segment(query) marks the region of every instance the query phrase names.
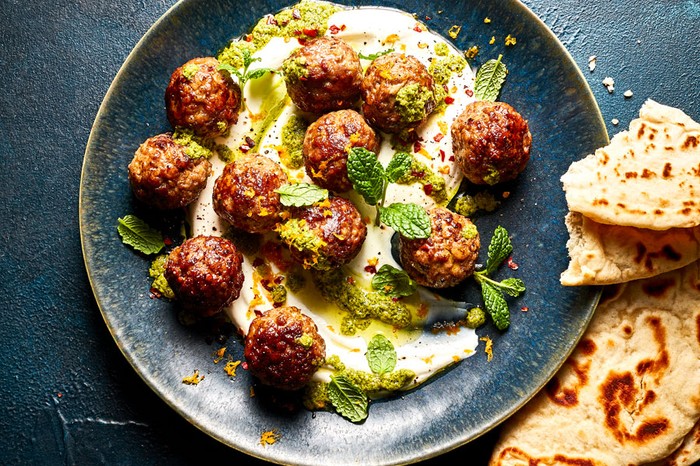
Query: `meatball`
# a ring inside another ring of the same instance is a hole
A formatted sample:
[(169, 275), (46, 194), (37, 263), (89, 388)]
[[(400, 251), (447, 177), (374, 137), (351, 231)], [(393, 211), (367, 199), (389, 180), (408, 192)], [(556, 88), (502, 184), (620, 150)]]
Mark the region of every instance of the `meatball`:
[(352, 186), (347, 174), (347, 162), (349, 151), (354, 147), (361, 147), (376, 153), (379, 149), (379, 140), (373, 129), (368, 125), (360, 114), (353, 110), (339, 110), (322, 116), (308, 127), (305, 135), (302, 152), (307, 175), (319, 186), (337, 192), (344, 192), (350, 190)]
[(235, 227), (251, 233), (260, 233), (271, 231), (280, 220), (280, 216), (284, 208), (280, 201), (280, 195), (275, 191), (287, 182), (287, 176), (279, 165), (269, 158), (259, 155), (248, 155), (226, 165), (222, 173), (215, 183), (213, 193), (213, 207), (216, 213), (226, 221)]
[(284, 62), (282, 67), (287, 88), (287, 92), (294, 103), (303, 111), (315, 113), (322, 113), (352, 107), (360, 96), (360, 86), (362, 79), (362, 67), (357, 53), (344, 41), (338, 38), (324, 36), (310, 41), (304, 46), (294, 51)]
[(524, 170), (529, 160), (532, 137), (526, 120), (507, 103), (478, 101), (469, 104), (453, 123), (451, 129), (453, 149), (456, 162), (466, 178), (472, 183), (482, 185), (492, 185), (514, 179)]
[(367, 228), (361, 217), (360, 213), (351, 201), (338, 197), (333, 197), (326, 201), (307, 207), (296, 209), (292, 214), (292, 218), (279, 227), (278, 231), (283, 241), (289, 246), (292, 257), (307, 268), (313, 268), (319, 270), (328, 270), (336, 268), (348, 263), (358, 254), (366, 237)]
[(195, 312), (204, 317), (211, 316), (221, 312), (224, 307), (239, 297), (244, 278), (242, 270), (243, 257), (232, 242), (224, 238), (211, 236), (199, 236), (188, 239), (171, 251), (168, 257), (164, 274), (167, 281), (183, 308)]
[(211, 172), (211, 163), (205, 158), (192, 159), (185, 152), (185, 148), (174, 141), (171, 134), (161, 134), (145, 140), (136, 151), (134, 157), (128, 166), (128, 176), (133, 192), (137, 198), (147, 204), (160, 209), (167, 210), (183, 207), (196, 200), (206, 185), (207, 179)]
[(469, 219), (442, 207), (435, 207), (428, 212), (431, 220), (432, 231), (429, 238), (410, 240), (404, 237), (400, 237), (399, 242), (400, 259), (403, 267), (410, 277), (421, 285), (434, 288), (444, 288), (455, 286), (469, 276), (473, 274), (480, 246), (480, 239), (476, 228)]
[(312, 319), (302, 313), (300, 309), (293, 306), (287, 306), (272, 309), (254, 318), (250, 325), (245, 341), (244, 355), (251, 373), (264, 384), (283, 390), (298, 390), (308, 383), (312, 376), (325, 361), (326, 344)]
[(219, 62), (213, 57), (192, 59), (174, 71), (171, 76), (165, 95), (166, 110), (168, 119), (173, 127), (182, 127), (190, 129), (199, 136), (210, 138), (226, 134), (230, 127), (238, 121), (238, 112), (241, 101), (241, 90), (238, 84), (233, 81), (228, 73), (224, 73), (218, 70)]
[(373, 61), (366, 71), (362, 83), (363, 113), (369, 123), (388, 133), (397, 133), (415, 128), (424, 122), (429, 114), (436, 108), (433, 79), (425, 66), (414, 56), (397, 53), (391, 53), (379, 57)]

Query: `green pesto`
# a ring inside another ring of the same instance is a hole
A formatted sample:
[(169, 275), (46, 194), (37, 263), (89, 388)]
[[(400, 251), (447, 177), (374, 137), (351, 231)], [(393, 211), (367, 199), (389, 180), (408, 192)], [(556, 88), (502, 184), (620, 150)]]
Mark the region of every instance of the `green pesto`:
[(429, 185), (433, 187), (430, 195), (438, 204), (442, 205), (446, 204), (448, 200), (448, 196), (445, 179), (431, 170), (427, 165), (413, 157), (411, 169), (396, 182), (400, 184), (408, 184), (419, 183), (424, 186)]
[(494, 185), (498, 184), (500, 181), (500, 173), (496, 168), (492, 167), (490, 167), (487, 175), (483, 177), (483, 181), (489, 185), (493, 186)]
[(183, 128), (177, 128), (173, 134), (173, 139), (175, 143), (183, 147), (186, 155), (192, 159), (206, 158), (210, 158), (213, 153), (203, 140), (195, 135), (192, 130)]
[(276, 285), (271, 291), (271, 297), (274, 304), (285, 304), (287, 297), (287, 289), (282, 285)]
[(433, 77), (436, 84), (440, 85), (447, 84), (453, 73), (461, 73), (465, 68), (467, 64), (466, 59), (461, 56), (452, 54), (440, 59), (433, 59), (428, 70)]
[(304, 276), (299, 267), (298, 269), (294, 269), (287, 273), (285, 280), (285, 285), (288, 290), (293, 293), (301, 291), (305, 287), (306, 281)]
[(282, 144), (286, 151), (285, 157), (281, 157), (282, 162), (288, 170), (298, 169), (304, 166), (302, 151), (305, 134), (308, 127), (307, 122), (302, 118), (293, 114), (281, 130)]
[(461, 234), (464, 238), (468, 239), (472, 239), (478, 235), (478, 231), (476, 226), (473, 224), (471, 224), (466, 227), (462, 229)]
[[(261, 18), (251, 32), (252, 41), (256, 48), (261, 49), (274, 37), (308, 39), (325, 34), (329, 17), (336, 12), (342, 10), (339, 6), (324, 2), (309, 0), (303, 0), (295, 6), (283, 10), (274, 16), (274, 21), (267, 17)], [(308, 35), (305, 31), (315, 31)]]
[(218, 53), (217, 59), (221, 64), (230, 65), (236, 69), (240, 69), (244, 68), (244, 55), (243, 51), (246, 50), (252, 55), (256, 50), (256, 46), (251, 42), (239, 40), (234, 40), (225, 48)]
[(226, 163), (230, 163), (236, 159), (236, 153), (230, 148), (224, 144), (216, 144), (215, 149), (219, 158)]
[(396, 107), (403, 121), (408, 122), (414, 122), (422, 120), (426, 115), (426, 105), (429, 101), (434, 99), (434, 95), (432, 89), (421, 85), (417, 83), (413, 83), (405, 86), (400, 89), (396, 96)]
[(465, 195), (457, 200), (455, 204), (454, 211), (466, 217), (470, 217), (480, 210), (491, 212), (495, 210), (499, 204), (492, 194), (487, 192), (480, 192), (473, 195)]
[(153, 279), (152, 288), (160, 292), (163, 297), (170, 299), (174, 299), (175, 295), (164, 275), (167, 262), (167, 254), (161, 254), (153, 260), (149, 268), (149, 276)]
[[(319, 273), (314, 275), (316, 285), (324, 298), (349, 314), (356, 324), (363, 319), (375, 319), (399, 328), (404, 328), (409, 326), (411, 322), (411, 314), (409, 309), (402, 303), (377, 292), (366, 291), (358, 286), (350, 283), (341, 271), (337, 269), (323, 273)], [(347, 325), (347, 330), (357, 329), (356, 325)]]
[(439, 56), (447, 56), (449, 53), (449, 48), (446, 43), (443, 42), (439, 42), (435, 44), (434, 49), (435, 54)]
[(465, 319), (465, 323), (468, 328), (475, 329), (485, 324), (486, 320), (486, 313), (482, 308), (478, 307), (470, 308)]
[(311, 411), (331, 409), (332, 405), (328, 393), (328, 383), (322, 382), (311, 382), (306, 385), (302, 398), (302, 402), (305, 408)]
[(368, 328), (372, 321), (371, 319), (366, 319), (356, 318), (352, 315), (348, 314), (342, 318), (341, 325), (341, 334), (346, 335), (354, 335), (358, 332), (360, 332)]
[(346, 376), (355, 385), (368, 395), (374, 395), (388, 391), (390, 392), (397, 391), (407, 386), (416, 376), (415, 372), (409, 369), (401, 369), (381, 374), (377, 374), (348, 368), (342, 363), (337, 355), (331, 355), (326, 362), (339, 372), (335, 376), (342, 374)]
[(191, 64), (187, 64), (182, 67), (182, 71), (183, 75), (187, 80), (191, 80), (199, 70), (199, 65), (192, 63)]
[(308, 349), (313, 345), (314, 340), (312, 336), (309, 334), (305, 333), (298, 337), (295, 341), (296, 343), (305, 348)]
[(307, 61), (305, 56), (296, 56), (294, 57), (290, 57), (285, 60), (282, 65), (282, 71), (287, 82), (291, 83), (295, 83), (304, 78), (308, 77), (309, 71), (307, 67)]

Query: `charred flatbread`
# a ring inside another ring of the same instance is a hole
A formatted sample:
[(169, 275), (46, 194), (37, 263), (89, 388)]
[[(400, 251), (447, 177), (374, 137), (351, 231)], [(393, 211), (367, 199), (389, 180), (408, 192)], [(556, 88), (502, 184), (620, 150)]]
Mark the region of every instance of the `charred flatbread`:
[(680, 110), (649, 100), (641, 107), (639, 118), (631, 121), (629, 131), (623, 131), (614, 136), (609, 145), (579, 161), (573, 163), (561, 179), (570, 211), (578, 212), (599, 223), (659, 230), (700, 226), (700, 125)]
[(565, 219), (570, 238), (566, 244), (570, 258), (569, 266), (560, 277), (561, 284), (566, 286), (615, 284), (653, 276), (682, 267), (700, 258), (700, 227), (686, 228), (674, 228), (666, 230), (648, 230), (634, 227), (602, 224), (587, 218), (577, 212), (570, 212)]
[(491, 460), (490, 466), (574, 464), (579, 465), (639, 465), (662, 460), (677, 450), (700, 417), (700, 263), (694, 262), (686, 267), (651, 278), (605, 288), (612, 294), (602, 300), (588, 329), (572, 355), (548, 385), (505, 424)]

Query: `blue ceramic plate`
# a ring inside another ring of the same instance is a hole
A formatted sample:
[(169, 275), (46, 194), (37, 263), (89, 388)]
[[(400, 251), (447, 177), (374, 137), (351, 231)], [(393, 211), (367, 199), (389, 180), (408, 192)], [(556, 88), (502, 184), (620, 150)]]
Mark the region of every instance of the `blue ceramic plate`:
[[(511, 232), (519, 271), (501, 271), (524, 279), (529, 291), (511, 304), (512, 327), (502, 334), (489, 325), (478, 330), (480, 336), (489, 335), (494, 341), (494, 359), (488, 363), (482, 350), (420, 388), (397, 398), (372, 403), (367, 421), (356, 425), (333, 413), (286, 412), (262, 397), (251, 398), (249, 388), (252, 381), (245, 370), (230, 380), (214, 362), (213, 352), (221, 346), (209, 342), (200, 331), (180, 324), (170, 303), (149, 298), (148, 260), (122, 244), (115, 228), (118, 217), (131, 213), (147, 215), (132, 199), (125, 169), (139, 144), (150, 136), (169, 130), (162, 99), (172, 70), (192, 57), (214, 54), (232, 38), (246, 32), (261, 16), (288, 6), (284, 1), (236, 0), (184, 0), (173, 7), (145, 35), (122, 66), (102, 104), (85, 153), (80, 198), (80, 215), (84, 257), (94, 293), (107, 325), (127, 359), (153, 390), (186, 419), (213, 437), (248, 454), (278, 463), (329, 464), (398, 464), (428, 458), (464, 444), (499, 424), (531, 398), (563, 363), (587, 325), (599, 296), (596, 288), (563, 288), (557, 279), (568, 263), (565, 244), (568, 237), (563, 221), (567, 209), (559, 179), (569, 164), (608, 142), (600, 111), (579, 69), (551, 31), (521, 3), (511, 0), (435, 1), (359, 1), (352, 4), (378, 4), (414, 12), (432, 29), (445, 34), (453, 24), (463, 26), (455, 42), (461, 49), (478, 44), (483, 61), (502, 53), (510, 72), (500, 98), (517, 108), (529, 121), (534, 141), (530, 165), (512, 187), (510, 196), (496, 213), (476, 219), (486, 243), (496, 224), (503, 224)], [(181, 380), (196, 369), (207, 378), (197, 386), (184, 385)], [(281, 436), (274, 445), (261, 446), (261, 433), (274, 430)], [(241, 345), (232, 337), (226, 345), (235, 358), (242, 358)], [(474, 301), (478, 299), (478, 289), (468, 283), (463, 292)], [(516, 46), (504, 47), (504, 37), (509, 34), (517, 39)]]

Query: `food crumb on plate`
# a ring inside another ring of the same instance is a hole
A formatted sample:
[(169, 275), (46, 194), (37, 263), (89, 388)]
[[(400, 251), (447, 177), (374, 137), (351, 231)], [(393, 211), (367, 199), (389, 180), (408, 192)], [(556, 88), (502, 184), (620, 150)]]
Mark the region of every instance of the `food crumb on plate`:
[(620, 122), (619, 119), (615, 118), (614, 117), (611, 121), (611, 123), (615, 126), (617, 126), (619, 123)]
[(196, 368), (192, 375), (187, 376), (182, 379), (182, 383), (188, 385), (198, 385), (203, 379), (204, 381), (205, 376), (203, 375), (200, 376), (199, 372)]
[(260, 439), (260, 443), (262, 446), (266, 446), (275, 444), (279, 439), (280, 435), (276, 429), (266, 431), (262, 433)]
[(493, 342), (488, 335), (480, 338), (480, 340), (485, 342), (484, 352), (486, 353), (487, 357), (487, 361), (489, 361), (490, 362), (493, 358)]
[(597, 56), (593, 55), (591, 55), (588, 59), (588, 67), (590, 72), (592, 72), (595, 70), (597, 63)]
[(615, 83), (613, 78), (611, 77), (607, 77), (602, 80), (602, 83), (606, 88), (609, 93), (613, 93), (614, 89), (614, 85)]
[(625, 91), (623, 95), (624, 95), (625, 98), (631, 98), (633, 96), (633, 92), (629, 89)]

